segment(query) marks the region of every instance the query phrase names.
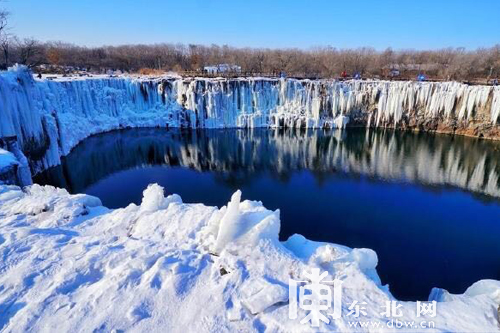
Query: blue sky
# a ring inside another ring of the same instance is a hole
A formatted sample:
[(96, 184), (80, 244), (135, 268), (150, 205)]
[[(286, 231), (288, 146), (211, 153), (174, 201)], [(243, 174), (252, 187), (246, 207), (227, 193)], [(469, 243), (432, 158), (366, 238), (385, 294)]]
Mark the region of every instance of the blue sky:
[(325, 0), (289, 0), (285, 1), (261, 0), (176, 0), (4, 0), (3, 4), (12, 14), (11, 20), (12, 32), (23, 37), (34, 37), (41, 40), (60, 40), (89, 46), (134, 43), (168, 43), (225, 44), (240, 47), (292, 47), (305, 48), (327, 45), (342, 48), (369, 46), (379, 49), (394, 48), (434, 49), (448, 46), (469, 48), (486, 47), (500, 43), (500, 0), (416, 0), (406, 1), (384, 0), (353, 0), (349, 1)]

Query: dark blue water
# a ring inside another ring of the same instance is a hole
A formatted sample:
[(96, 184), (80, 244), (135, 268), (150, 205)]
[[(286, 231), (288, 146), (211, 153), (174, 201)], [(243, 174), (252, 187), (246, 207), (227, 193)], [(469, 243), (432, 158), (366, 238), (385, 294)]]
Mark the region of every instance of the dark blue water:
[(379, 256), (378, 271), (383, 283), (388, 283), (394, 295), (403, 300), (426, 300), (432, 287), (440, 287), (459, 294), (476, 281), (488, 278), (500, 280), (500, 143), (441, 135), (355, 130), (344, 132), (264, 130), (223, 130), (186, 132), (157, 129), (132, 129), (99, 135), (88, 139), (75, 148), (64, 160), (62, 165), (48, 170), (34, 179), (39, 183), (64, 187), (73, 193), (86, 193), (97, 196), (109, 207), (122, 207), (131, 202), (140, 203), (143, 191), (148, 184), (155, 182), (165, 187), (167, 193), (179, 193), (185, 202), (200, 202), (210, 205), (224, 206), (237, 188), (242, 190), (244, 199), (261, 200), (268, 209), (281, 209), (281, 240), (297, 232), (312, 240), (332, 242), (354, 247), (373, 248)]

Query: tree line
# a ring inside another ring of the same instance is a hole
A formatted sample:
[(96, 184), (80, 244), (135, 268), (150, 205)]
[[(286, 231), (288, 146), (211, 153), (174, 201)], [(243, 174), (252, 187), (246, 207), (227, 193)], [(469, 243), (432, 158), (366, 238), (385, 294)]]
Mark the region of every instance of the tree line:
[(305, 50), (294, 48), (281, 49), (259, 48), (238, 48), (225, 45), (164, 44), (87, 47), (61, 42), (43, 42), (30, 38), (21, 39), (8, 33), (7, 25), (8, 13), (0, 10), (0, 43), (1, 51), (0, 66), (5, 68), (16, 63), (27, 65), (38, 71), (42, 64), (56, 68), (73, 67), (101, 73), (111, 70), (119, 70), (125, 72), (153, 73), (167, 71), (203, 71), (203, 66), (222, 64), (234, 64), (240, 66), (245, 73), (258, 73), (278, 75), (283, 72), (290, 76), (297, 76), (325, 78), (337, 77), (344, 72), (348, 75), (358, 74), (364, 77), (386, 78), (392, 76), (403, 78), (411, 78), (418, 74), (424, 74), (433, 79), (452, 80), (492, 80), (500, 76), (500, 44), (492, 47), (469, 50), (462, 48), (448, 48), (437, 50), (394, 50), (390, 48), (380, 51), (367, 47), (352, 49), (338, 49), (330, 46), (313, 48)]

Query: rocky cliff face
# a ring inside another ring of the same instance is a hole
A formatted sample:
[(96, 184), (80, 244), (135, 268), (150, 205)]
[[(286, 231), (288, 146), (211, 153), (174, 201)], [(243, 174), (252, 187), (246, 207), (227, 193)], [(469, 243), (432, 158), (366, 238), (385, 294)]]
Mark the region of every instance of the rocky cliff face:
[[(499, 140), (500, 136), (499, 116), (500, 108), (500, 87), (472, 86), (456, 83), (420, 83), (400, 82), (391, 84), (399, 87), (395, 90), (403, 92), (403, 96), (393, 96), (399, 92), (390, 92), (382, 93), (378, 103), (373, 103), (365, 108), (351, 114), (350, 126), (371, 127), (380, 127), (409, 130), (434, 132), (461, 135)], [(395, 111), (391, 113), (386, 111), (394, 107), (394, 103), (396, 103)], [(406, 93), (404, 86), (411, 87)], [(392, 100), (386, 103), (385, 98)]]
[(237, 79), (192, 79), (170, 78), (144, 79), (124, 77), (114, 78), (63, 79), (35, 81), (25, 67), (16, 67), (0, 74), (0, 137), (17, 136), (22, 149), (30, 161), (31, 168), (35, 172), (60, 163), (60, 157), (67, 154), (80, 141), (93, 134), (125, 127), (171, 127), (194, 128), (276, 127), (343, 128), (347, 126), (384, 127), (442, 132), (496, 139), (500, 139), (500, 87), (470, 86), (454, 82), (436, 83), (374, 81), (345, 81), (243, 78)]

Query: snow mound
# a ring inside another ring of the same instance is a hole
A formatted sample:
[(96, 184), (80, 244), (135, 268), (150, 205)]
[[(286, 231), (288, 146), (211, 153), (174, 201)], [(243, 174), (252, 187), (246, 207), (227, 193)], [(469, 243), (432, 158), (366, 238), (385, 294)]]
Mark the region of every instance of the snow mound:
[(6, 191), (0, 194), (0, 210), (2, 215), (25, 216), (29, 219), (38, 227), (54, 227), (64, 225), (72, 222), (78, 217), (86, 215), (91, 207), (102, 206), (101, 202), (98, 198), (83, 194), (71, 195), (64, 189), (60, 189), (50, 186), (41, 186), (36, 184), (28, 187), (25, 194), (21, 191)]
[(166, 198), (164, 196), (164, 188), (156, 184), (151, 184), (143, 193), (143, 199), (141, 205), (141, 211), (146, 212), (153, 212), (164, 209), (167, 209), (170, 203), (182, 203), (182, 200), (178, 194), (174, 194)]
[[(228, 205), (220, 209), (199, 204), (185, 204), (177, 194), (165, 197), (162, 187), (154, 184), (145, 189), (142, 204), (113, 210), (102, 207), (99, 199), (86, 195), (69, 195), (65, 190), (34, 185), (23, 191), (15, 186), (0, 186), (0, 317), (0, 331), (12, 332), (31, 331), (65, 331), (88, 332), (97, 331), (234, 332), (284, 332), (325, 331), (348, 332), (360, 331), (359, 327), (350, 327), (347, 307), (354, 301), (367, 303), (368, 314), (363, 318), (386, 326), (388, 321), (377, 310), (394, 299), (386, 286), (382, 286), (376, 271), (377, 255), (370, 249), (352, 249), (339, 245), (310, 241), (297, 234), (282, 243), (278, 239), (280, 223), (279, 211), (269, 211), (259, 202), (241, 200), (241, 192), (234, 193)], [(429, 332), (455, 332), (460, 331), (499, 332), (497, 310), (499, 305), (500, 281), (479, 281), (460, 296), (435, 289), (433, 294), (438, 302), (437, 317), (433, 318), (436, 328), (425, 330)], [(289, 319), (290, 302), (289, 289), (290, 279), (302, 280), (315, 268), (328, 273), (329, 280), (338, 279), (344, 282), (342, 296), (344, 316), (314, 328), (299, 322), (307, 314), (299, 308), (298, 319)], [(404, 316), (398, 320), (417, 320), (412, 313), (416, 305), (412, 302), (401, 302)], [(401, 331), (394, 327), (386, 329), (363, 329), (367, 331)]]

